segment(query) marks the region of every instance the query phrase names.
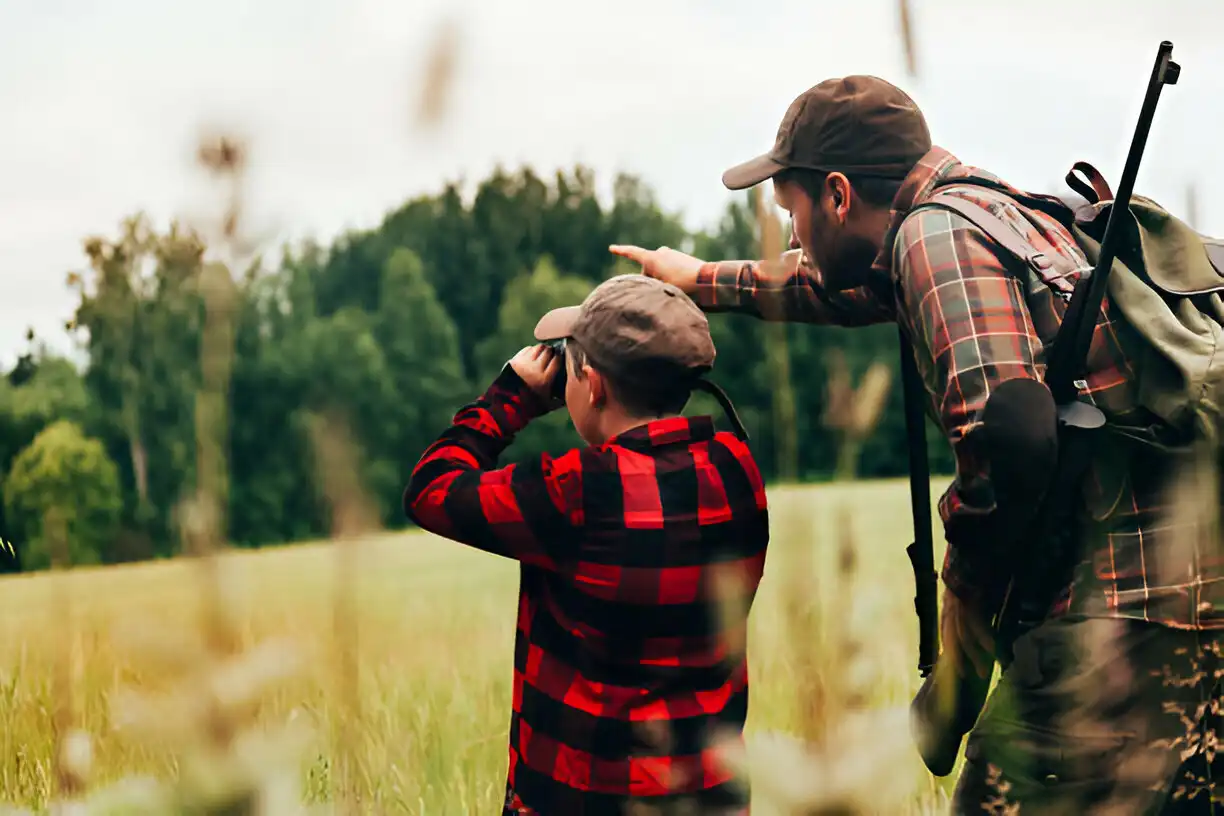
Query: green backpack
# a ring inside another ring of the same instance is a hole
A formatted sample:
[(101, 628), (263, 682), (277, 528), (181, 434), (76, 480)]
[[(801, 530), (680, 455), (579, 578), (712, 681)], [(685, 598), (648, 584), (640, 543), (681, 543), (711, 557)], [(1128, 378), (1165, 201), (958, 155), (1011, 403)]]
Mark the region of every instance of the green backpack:
[[(1224, 241), (1203, 236), (1151, 199), (1135, 194), (1130, 203), (1134, 227), (1114, 261), (1108, 285), (1108, 297), (1126, 321), (1144, 340), (1140, 357), (1134, 363), (1139, 405), (1156, 418), (1147, 428), (1114, 428), (1115, 432), (1167, 449), (1183, 449), (1198, 438), (1218, 439), (1224, 408)], [(948, 179), (922, 207), (948, 208), (963, 216), (1067, 299), (1071, 291), (1062, 277), (1073, 270), (1063, 258), (1049, 258), (1024, 241), (1021, 235), (983, 207), (951, 192), (949, 187), (979, 185), (997, 189), (1022, 206), (1047, 212), (1069, 228), (1091, 267), (1097, 262), (1113, 195), (1101, 174), (1088, 163), (1078, 162), (1067, 176), (1068, 184), (1088, 202), (1078, 207), (1051, 196), (1017, 195), (985, 179)], [(1075, 177), (1078, 170), (1091, 180), (1091, 187)]]

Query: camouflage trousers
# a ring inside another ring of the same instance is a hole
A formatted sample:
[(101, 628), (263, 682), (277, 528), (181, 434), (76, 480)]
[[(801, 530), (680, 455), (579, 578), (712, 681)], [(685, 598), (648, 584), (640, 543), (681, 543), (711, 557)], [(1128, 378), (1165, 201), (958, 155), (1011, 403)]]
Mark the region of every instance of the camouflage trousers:
[(1224, 702), (1224, 633), (1177, 630), (1140, 620), (1067, 618), (1046, 622), (1015, 642), (1015, 658), (998, 683), (967, 742), (964, 766), (954, 796), (954, 814), (1159, 814), (1224, 813)]

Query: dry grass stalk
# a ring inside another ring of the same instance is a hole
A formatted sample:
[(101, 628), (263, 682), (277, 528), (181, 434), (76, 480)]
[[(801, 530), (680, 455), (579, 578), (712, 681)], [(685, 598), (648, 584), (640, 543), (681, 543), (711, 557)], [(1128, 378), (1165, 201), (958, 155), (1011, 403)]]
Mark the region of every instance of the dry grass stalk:
[(246, 194), (245, 187), (249, 158), (249, 148), (244, 140), (232, 134), (222, 133), (208, 133), (201, 138), (197, 146), (196, 159), (199, 166), (222, 185), (224, 203), (217, 223), (214, 245), (224, 253), (223, 258), (232, 268), (243, 257), (254, 251), (256, 240), (247, 234), (248, 228), (245, 208)]
[[(237, 305), (238, 292), (230, 271), (223, 262), (203, 262), (197, 272), (197, 284), (204, 308), (200, 363), (201, 378), (196, 400), (196, 493), (184, 508), (183, 527), (188, 552), (197, 557), (204, 603), (202, 623), (208, 647), (218, 660), (233, 655), (239, 646), (226, 602), (216, 555), (224, 546), (227, 536), (225, 509), (228, 505), (228, 404), (234, 340), (233, 315)], [(239, 254), (238, 239), (242, 207), (242, 185), (247, 163), (247, 151), (242, 142), (224, 134), (202, 140), (197, 150), (198, 164), (228, 187), (218, 244), (221, 254), (233, 262)], [(233, 735), (227, 719), (218, 711), (209, 726), (218, 748), (226, 747)]]
[[(799, 547), (789, 555), (785, 580), (780, 590), (783, 611), (782, 619), (786, 634), (785, 641), (791, 645), (790, 660), (795, 674), (801, 681), (797, 687), (794, 702), (794, 733), (801, 739), (814, 742), (822, 738), (829, 718), (830, 696), (830, 677), (820, 671), (822, 658), (821, 651), (828, 644), (821, 644), (812, 637), (812, 633), (821, 631), (822, 602), (813, 603), (813, 586), (819, 584), (814, 558), (815, 552), (813, 542)], [(798, 511), (792, 510), (792, 518), (786, 528), (803, 531), (799, 540), (811, 541), (812, 524), (810, 519), (799, 517)]]
[(823, 420), (825, 425), (837, 432), (839, 439), (839, 455), (836, 476), (840, 481), (856, 478), (860, 448), (877, 425), (886, 402), (891, 384), (891, 372), (885, 364), (877, 361), (870, 366), (857, 387), (853, 386), (844, 353), (839, 349), (832, 349), (828, 356), (829, 377), (826, 388), (826, 408)]
[(436, 127), (444, 117), (453, 92), (460, 40), (460, 30), (456, 19), (448, 18), (442, 22), (428, 50), (421, 90), (414, 112), (414, 127), (423, 130)]
[(903, 54), (907, 72), (911, 77), (918, 77), (915, 37), (913, 31), (913, 23), (909, 0), (899, 0), (899, 19), (902, 41)]
[[(766, 359), (773, 391), (772, 407), (775, 450), (775, 468), (778, 480), (784, 482), (794, 481), (798, 475), (798, 446), (797, 415), (792, 379), (786, 323), (770, 321), (763, 326), (766, 338)], [(769, 265), (781, 262), (784, 249), (782, 224), (774, 208), (760, 191), (754, 193), (761, 258)]]
[[(60, 638), (59, 658), (53, 686), (54, 709), (53, 716), (53, 731), (56, 742), (52, 798), (71, 800), (81, 796), (86, 789), (89, 766), (89, 737), (75, 731), (76, 713), (76, 681), (77, 672), (75, 645), (77, 636), (71, 592), (67, 580), (57, 583), (58, 604), (63, 622)], [(57, 572), (72, 569), (67, 529), (63, 513), (59, 508), (52, 508), (44, 515), (43, 532), (51, 556), (52, 568)], [(80, 747), (83, 738), (85, 747)]]
[(227, 618), (218, 565), (213, 556), (224, 547), (226, 536), (225, 508), (228, 504), (228, 468), (226, 450), (228, 442), (228, 401), (234, 339), (233, 318), (237, 292), (229, 271), (220, 263), (207, 263), (200, 270), (200, 283), (205, 304), (205, 321), (202, 339), (201, 362), (202, 383), (196, 399), (197, 465), (197, 494), (187, 530), (192, 554), (199, 557), (205, 596), (204, 623), (211, 644), (218, 654), (230, 654), (234, 646), (234, 634)]
[[(160, 807), (207, 813), (267, 813), (269, 792), (284, 789), (274, 751), (255, 747), (266, 740), (254, 731), (263, 689), (295, 671), (295, 653), (288, 644), (271, 643), (243, 652), (231, 617), (233, 612), (225, 597), (217, 557), (227, 538), (225, 512), (228, 501), (228, 400), (234, 341), (233, 317), (239, 293), (228, 267), (220, 261), (202, 262), (196, 278), (204, 309), (200, 365), (201, 380), (196, 402), (197, 475), (195, 495), (184, 503), (181, 519), (188, 551), (197, 557), (203, 595), (202, 648), (176, 650), (172, 660), (180, 670), (178, 684), (159, 696), (120, 694), (113, 700), (115, 720), (128, 728), (166, 737), (182, 755), (178, 784), (174, 793), (142, 791), (147, 799), (160, 800)], [(241, 254), (242, 180), (246, 165), (246, 150), (235, 139), (220, 137), (202, 144), (196, 154), (201, 166), (230, 186), (223, 214), (219, 251), (233, 263)], [(165, 644), (151, 638), (142, 644), (149, 651), (158, 651)]]
[(729, 665), (733, 665), (746, 658), (747, 646), (747, 628), (743, 622), (746, 618), (748, 581), (746, 576), (738, 569), (730, 565), (720, 565), (714, 569), (712, 576), (713, 580), (712, 593), (715, 598), (715, 606), (718, 617), (720, 637), (725, 655), (723, 660)]
[(358, 538), (378, 528), (377, 512), (360, 482), (357, 453), (346, 423), (334, 415), (324, 416), (312, 415), (307, 423), (316, 465), (316, 474), (331, 511), (332, 536), (337, 540), (333, 638), (335, 681), (341, 712), (336, 721), (335, 745), (338, 755), (336, 761), (338, 781), (333, 790), (333, 798), (341, 812), (355, 812), (360, 803), (354, 761), (361, 714), (357, 653), (358, 633), (355, 583), (357, 570), (355, 546)]
[[(207, 814), (267, 814), (271, 816), (300, 812), (300, 797), (296, 790), (296, 763), (290, 761), (301, 749), (306, 735), (293, 728), (270, 734), (261, 734), (254, 726), (261, 699), (268, 688), (294, 675), (300, 667), (297, 650), (287, 641), (267, 642), (224, 660), (212, 659), (202, 666), (182, 672), (176, 684), (162, 694), (119, 693), (112, 699), (112, 717), (119, 728), (172, 746), (179, 755), (179, 778), (174, 786), (140, 785), (124, 796), (140, 796), (157, 804), (149, 813), (188, 812)], [(227, 725), (227, 740), (219, 743), (215, 730), (218, 721)], [(152, 658), (156, 659), (157, 640), (151, 639), (145, 644)]]

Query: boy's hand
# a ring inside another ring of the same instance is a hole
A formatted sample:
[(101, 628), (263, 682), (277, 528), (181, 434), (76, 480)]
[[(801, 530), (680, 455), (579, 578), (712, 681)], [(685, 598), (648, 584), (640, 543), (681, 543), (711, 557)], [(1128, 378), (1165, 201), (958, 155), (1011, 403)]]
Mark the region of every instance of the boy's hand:
[(550, 410), (559, 407), (560, 403), (551, 398), (551, 384), (562, 363), (561, 358), (545, 345), (539, 345), (524, 347), (508, 362), (511, 367), (531, 390)]

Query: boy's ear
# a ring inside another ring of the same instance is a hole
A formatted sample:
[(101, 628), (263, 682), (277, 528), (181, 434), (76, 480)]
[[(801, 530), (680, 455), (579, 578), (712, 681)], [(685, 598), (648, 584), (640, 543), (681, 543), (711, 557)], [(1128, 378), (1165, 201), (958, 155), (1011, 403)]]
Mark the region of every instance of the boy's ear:
[(583, 373), (588, 385), (590, 392), (590, 398), (592, 407), (601, 408), (606, 404), (608, 396), (607, 384), (601, 373), (588, 364), (583, 366)]

